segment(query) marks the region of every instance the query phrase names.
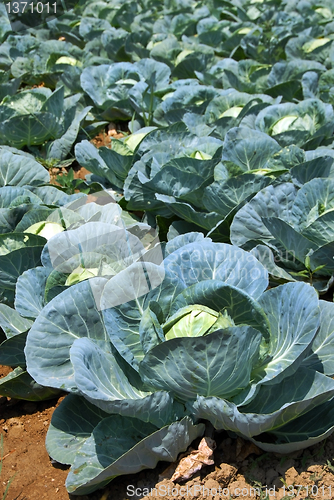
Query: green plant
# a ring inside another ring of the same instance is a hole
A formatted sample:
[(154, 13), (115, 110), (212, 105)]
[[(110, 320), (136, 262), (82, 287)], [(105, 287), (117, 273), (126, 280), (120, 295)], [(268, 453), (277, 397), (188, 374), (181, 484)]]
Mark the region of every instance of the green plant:
[(333, 258), (334, 230), (332, 223), (332, 212), (334, 205), (333, 189), (334, 181), (330, 178), (313, 178), (298, 188), (293, 182), (285, 182), (269, 186), (261, 190), (245, 205), (236, 214), (231, 225), (231, 240), (233, 244), (250, 249), (272, 274), (278, 278), (291, 281), (306, 279), (320, 292), (326, 291), (331, 284), (331, 278), (334, 268)]
[(53, 168), (60, 168), (67, 167), (71, 165), (75, 159), (75, 158), (70, 159), (66, 160), (60, 160), (56, 158), (45, 158), (38, 156), (37, 155), (36, 160), (37, 161), (47, 169), (49, 170)]
[(3, 118), (0, 125), (0, 140), (4, 143), (18, 148), (40, 146), (47, 158), (57, 158), (61, 160), (65, 160), (71, 149), (76, 139), (83, 122), (91, 108), (90, 106), (80, 110), (76, 109), (78, 97), (69, 101), (65, 96), (63, 85), (53, 92), (49, 88), (41, 87), (23, 91), (13, 96), (6, 96), (0, 104), (0, 113)]
[[(12, 367), (14, 370), (0, 380), (0, 394), (8, 397), (35, 401), (54, 397), (58, 392), (48, 388), (39, 386), (25, 370), (26, 362), (24, 352), (26, 335), (34, 320), (47, 302), (63, 289), (93, 276), (109, 276), (118, 272), (143, 255), (156, 236), (151, 227), (138, 221), (122, 210), (109, 193), (103, 192), (97, 194), (95, 200), (104, 200), (102, 205), (89, 200), (87, 195), (66, 195), (51, 185), (42, 188), (49, 200), (55, 191), (70, 202), (63, 207), (44, 210), (39, 214), (39, 206), (32, 205), (33, 217), (25, 216), (24, 232), (16, 232), (0, 235), (0, 288), (3, 292), (0, 305), (0, 325), (6, 337), (1, 336), (0, 357), (0, 364)], [(8, 272), (8, 268), (14, 271), (11, 277)], [(66, 230), (74, 224), (76, 229)], [(96, 246), (96, 238), (100, 241), (100, 246)], [(21, 190), (15, 190), (17, 195), (21, 195)], [(94, 221), (86, 223), (93, 216)], [(8, 304), (3, 303), (6, 296)], [(64, 248), (69, 250), (63, 254)], [(51, 196), (47, 193), (51, 189)]]
[[(187, 428), (187, 435), (201, 433), (200, 422), (207, 420), (216, 430), (227, 429), (247, 438), (266, 451), (275, 451), (286, 454), (318, 442), (333, 431), (332, 419), (334, 387), (332, 362), (327, 359), (333, 347), (331, 343), (333, 304), (319, 300), (314, 288), (304, 283), (288, 283), (267, 291), (267, 272), (252, 255), (229, 245), (214, 243), (198, 233), (189, 233), (170, 240), (164, 249), (165, 258), (160, 266), (145, 259), (132, 264), (107, 281), (96, 278), (81, 281), (59, 294), (42, 309), (28, 335), (25, 352), (29, 374), (40, 384), (73, 391), (55, 411), (47, 441), (48, 453), (56, 460), (73, 464), (67, 480), (68, 491), (85, 494), (125, 470), (125, 464), (142, 449), (142, 460), (153, 465), (165, 455), (163, 442), (167, 439), (173, 458), (186, 444), (181, 435)], [(122, 428), (129, 440), (115, 447), (115, 439)], [(80, 434), (81, 438), (79, 452), (69, 441)], [(94, 462), (94, 471), (86, 467), (88, 454)], [(92, 418), (84, 421), (78, 414), (93, 414)], [(116, 436), (106, 439), (111, 426)], [(98, 239), (91, 244), (103, 251)], [(68, 421), (76, 428), (67, 431)], [(151, 441), (161, 444), (149, 449)], [(111, 457), (101, 463), (101, 455)], [(145, 465), (137, 463), (136, 472)], [(60, 233), (59, 242), (67, 233)]]
[(315, 471), (314, 473), (309, 476), (309, 478), (311, 481), (315, 481), (316, 482), (322, 479), (323, 475), (323, 474), (318, 475)]
[(269, 457), (269, 453), (265, 453), (261, 455), (252, 460), (250, 467), (250, 470), (252, 470), (256, 467), (264, 460)]
[(71, 195), (78, 191), (79, 191), (85, 194), (90, 194), (91, 190), (90, 186), (82, 179), (74, 179), (74, 172), (71, 167), (67, 173), (68, 174), (57, 175), (56, 180), (61, 187), (63, 188), (66, 193)]
[(325, 450), (326, 440), (324, 440), (321, 444), (319, 448), (320, 449), (316, 451), (313, 456), (318, 459), (319, 459), (324, 456)]

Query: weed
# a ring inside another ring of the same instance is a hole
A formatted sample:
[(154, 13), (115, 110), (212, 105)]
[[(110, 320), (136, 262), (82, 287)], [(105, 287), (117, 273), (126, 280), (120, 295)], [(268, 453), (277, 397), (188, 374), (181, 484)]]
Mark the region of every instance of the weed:
[(318, 459), (324, 456), (325, 451), (325, 447), (327, 440), (325, 439), (326, 440), (322, 441), (321, 445), (318, 451), (317, 450), (313, 456), (313, 457)]
[(306, 465), (306, 463), (307, 461), (311, 459), (312, 459), (312, 455), (308, 452), (306, 453), (304, 453), (301, 460), (301, 464), (304, 469)]
[(269, 500), (269, 496), (266, 493), (267, 488), (264, 486), (263, 486), (261, 482), (256, 480), (253, 480), (252, 483), (252, 487), (258, 490), (260, 493), (259, 499), (262, 500)]
[(330, 472), (334, 473), (334, 467), (329, 460), (327, 460), (327, 464), (326, 465)]
[(258, 464), (267, 458), (270, 454), (269, 453), (265, 453), (255, 458), (252, 462), (250, 466), (250, 470), (254, 469)]
[(64, 189), (67, 194), (74, 194), (78, 190), (86, 194), (90, 193), (90, 188), (83, 179), (74, 179), (74, 172), (72, 168), (70, 168), (67, 174), (59, 175), (56, 178), (56, 180), (60, 186)]
[[(0, 478), (1, 476), (3, 462), (4, 457), (5, 459), (4, 452), (3, 436), (1, 433), (0, 440)], [(10, 486), (16, 474), (13, 475), (9, 480), (6, 487), (2, 497), (2, 500), (5, 500), (7, 496), (9, 489)]]
[(318, 476), (316, 472), (315, 472), (309, 476), (309, 479), (316, 482), (322, 479), (323, 475), (324, 474), (319, 475)]
[[(281, 477), (280, 480), (282, 483), (284, 487), (284, 490), (286, 490), (289, 492), (280, 500), (295, 498), (296, 495), (294, 489), (295, 483), (292, 483), (292, 485), (288, 485), (283, 477)], [(292, 486), (292, 490), (291, 488)]]

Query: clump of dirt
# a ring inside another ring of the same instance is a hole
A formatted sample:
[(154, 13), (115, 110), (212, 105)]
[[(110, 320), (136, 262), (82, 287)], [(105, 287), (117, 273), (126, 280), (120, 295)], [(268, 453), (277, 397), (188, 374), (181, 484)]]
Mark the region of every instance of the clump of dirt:
[(334, 438), (329, 438), (325, 441), (306, 450), (285, 456), (271, 453), (265, 453), (250, 443), (240, 438), (234, 439), (228, 437), (226, 431), (216, 435), (218, 446), (214, 454), (215, 464), (203, 469), (189, 480), (179, 484), (168, 479), (163, 472), (159, 475), (158, 469), (153, 472), (144, 471), (136, 475), (119, 477), (108, 486), (105, 491), (105, 500), (129, 499), (138, 500), (149, 500), (153, 499), (168, 500), (194, 500), (203, 499), (210, 500), (235, 499), (240, 498), (248, 500), (260, 499), (265, 500), (275, 499), (280, 500), (287, 500), (291, 498), (302, 499), (315, 499), (328, 500), (333, 497), (334, 487), (334, 468), (331, 463), (334, 450)]

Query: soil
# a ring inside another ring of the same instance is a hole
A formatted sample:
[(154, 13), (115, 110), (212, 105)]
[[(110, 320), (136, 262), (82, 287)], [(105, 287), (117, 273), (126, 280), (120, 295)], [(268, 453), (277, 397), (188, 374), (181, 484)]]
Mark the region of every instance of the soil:
[[(252, 444), (240, 438), (231, 439), (226, 432), (217, 433), (214, 437), (218, 446), (214, 452), (214, 465), (204, 467), (187, 481), (179, 484), (170, 480), (177, 464), (159, 463), (155, 470), (145, 470), (135, 475), (121, 476), (112, 481), (107, 487), (89, 495), (81, 497), (69, 495), (64, 485), (69, 467), (51, 461), (46, 451), (44, 442), (53, 411), (65, 396), (63, 395), (56, 399), (36, 403), (0, 398), (0, 432), (4, 437), (3, 466), (0, 477), (0, 495), (1, 499), (9, 480), (14, 476), (9, 488), (6, 500), (88, 500), (148, 500), (152, 498), (168, 500), (185, 500), (198, 499), (217, 500), (235, 498), (250, 499), (292, 499), (292, 492), (296, 494), (294, 498), (328, 500), (334, 496), (334, 467), (332, 463), (334, 455), (334, 436), (306, 450), (285, 456), (265, 453)], [(5, 375), (12, 369), (0, 366), (0, 377)]]
[[(75, 163), (68, 167), (69, 168), (64, 167), (58, 168), (59, 167), (54, 167), (49, 170), (50, 178), (50, 184), (56, 185), (60, 185), (57, 181), (56, 179), (58, 175), (62, 176), (63, 175), (67, 175), (69, 169), (73, 167), (74, 175), (74, 179), (80, 179), (85, 180), (85, 176), (90, 173), (87, 169)], [(79, 192), (79, 190), (76, 191)]]
[[(64, 483), (67, 473), (65, 469), (56, 468), (52, 465), (45, 448), (45, 437), (53, 411), (58, 402), (54, 400), (37, 403), (0, 398), (0, 432), (3, 436), (3, 459), (1, 475), (0, 499), (10, 478), (14, 477), (8, 491), (7, 500), (50, 499), (64, 499), (69, 497), (64, 495)], [(10, 368), (0, 366), (0, 376), (4, 376), (11, 372)]]
[[(99, 134), (90, 141), (93, 144), (98, 148), (103, 147), (112, 148), (112, 139), (121, 139), (125, 134), (129, 132), (126, 123), (117, 124), (110, 122)], [(72, 168), (74, 172), (74, 179), (80, 179), (85, 180), (85, 176), (90, 173), (87, 169), (83, 167), (75, 160), (69, 167), (54, 167), (49, 170), (50, 178), (50, 183), (55, 185), (59, 185), (56, 179), (58, 175), (62, 176), (67, 174), (69, 169)]]
[(112, 139), (120, 139), (124, 136), (124, 132), (128, 134), (127, 124), (123, 123), (117, 125), (111, 121), (103, 131), (102, 131), (94, 138), (90, 141), (98, 148), (103, 146), (106, 147), (111, 148)]

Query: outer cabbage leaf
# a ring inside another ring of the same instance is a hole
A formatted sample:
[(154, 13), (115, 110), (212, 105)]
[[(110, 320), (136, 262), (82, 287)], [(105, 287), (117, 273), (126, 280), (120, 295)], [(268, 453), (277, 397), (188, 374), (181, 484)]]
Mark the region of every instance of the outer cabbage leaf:
[(58, 138), (53, 141), (48, 145), (47, 154), (47, 158), (55, 158), (61, 160), (65, 160), (71, 149), (78, 135), (81, 125), (86, 117), (88, 113), (91, 109), (91, 106), (85, 108), (75, 116), (72, 122), (67, 129), (60, 138)]
[(32, 321), (21, 316), (18, 311), (4, 304), (0, 304), (0, 325), (4, 332), (7, 338), (13, 337), (27, 331), (32, 326)]
[(278, 187), (269, 186), (260, 191), (254, 198), (238, 211), (233, 220), (231, 227), (231, 240), (233, 244), (241, 246), (250, 240), (259, 240), (265, 242), (273, 240), (273, 237), (264, 224), (262, 218), (265, 217), (279, 217), (283, 219), (288, 223), (291, 219), (291, 210), (298, 190), (291, 183), (285, 183), (277, 186)]
[(15, 305), (16, 311), (26, 318), (36, 319), (46, 304), (45, 297), (45, 290), (47, 279), (50, 273), (50, 268), (39, 267), (27, 270), (18, 278), (16, 286)]
[[(158, 194), (156, 192), (155, 196), (159, 203), (160, 202), (171, 211), (189, 223), (195, 224), (199, 228), (203, 228), (206, 230), (211, 230), (216, 227), (222, 222), (225, 223), (221, 219), (221, 215), (215, 212), (207, 212), (201, 211), (191, 205), (191, 204), (181, 200), (179, 202), (175, 197), (171, 196)], [(224, 241), (228, 241), (227, 233), (225, 229), (225, 235), (223, 230), (221, 236)]]
[(174, 461), (180, 451), (184, 451), (195, 438), (203, 434), (204, 430), (204, 424), (193, 425), (189, 417), (158, 430), (154, 425), (133, 418), (107, 414), (81, 397), (69, 394), (54, 412), (46, 440), (47, 450), (51, 457), (62, 463), (72, 464), (72, 468), (67, 483), (68, 490), (77, 494), (84, 494), (95, 490), (119, 475), (135, 473), (145, 468), (154, 468), (159, 460)]
[(294, 202), (292, 211), (295, 217), (295, 220), (298, 220), (298, 225), (301, 231), (302, 230), (307, 227), (320, 216), (334, 209), (334, 179), (327, 179), (315, 178), (304, 185), (298, 192)]
[(40, 255), (45, 242), (44, 238), (34, 235), (30, 235), (22, 233), (13, 233), (9, 236), (5, 235), (0, 235), (0, 282), (2, 290), (0, 292), (0, 297), (5, 297), (6, 289), (9, 293), (8, 305), (12, 305), (13, 299), (11, 292), (14, 292), (16, 283), (19, 276), (25, 271), (40, 265)]
[(87, 141), (83, 141), (75, 146), (75, 155), (80, 164), (96, 175), (107, 179), (113, 186), (122, 187), (127, 174), (131, 167), (133, 157), (130, 150), (128, 155), (124, 155), (120, 154), (116, 151), (105, 148), (96, 149), (92, 144)]
[[(190, 243), (197, 242), (203, 242), (204, 237), (203, 233), (196, 232), (187, 232), (184, 234), (179, 235), (172, 238), (168, 238), (168, 242), (165, 248), (165, 254), (166, 256), (172, 253), (178, 249)], [(208, 241), (212, 240), (209, 238), (204, 238)]]
[(303, 264), (304, 264), (307, 255), (312, 251), (317, 250), (317, 245), (301, 234), (283, 220), (276, 217), (268, 217), (266, 218), (262, 218), (262, 221), (265, 226), (272, 235), (275, 241), (280, 243), (286, 251), (286, 255), (290, 254), (292, 259), (296, 259)]
[(85, 442), (76, 455), (75, 459), (66, 482), (66, 486), (69, 492), (79, 494), (86, 494), (91, 492), (105, 484), (118, 475), (135, 473), (147, 468), (154, 468), (159, 460), (174, 462), (180, 452), (185, 451), (192, 441), (204, 433), (204, 424), (194, 425), (188, 416), (178, 422), (175, 422), (158, 430), (151, 424), (146, 424), (134, 418), (111, 415), (96, 426), (91, 436)]
[(25, 352), (27, 363), (27, 370), (36, 381), (42, 384), (71, 391), (76, 391), (73, 368), (69, 356), (70, 348), (76, 338), (85, 337), (94, 339), (105, 344), (107, 337), (101, 318), (101, 313), (98, 311), (95, 298), (99, 296), (106, 280), (102, 278), (96, 278), (74, 285), (52, 299), (42, 310), (28, 334)]
[(274, 279), (292, 281), (297, 281), (290, 274), (276, 264), (274, 255), (272, 250), (268, 246), (262, 245), (257, 245), (249, 252), (255, 256), (260, 263), (267, 269), (270, 275), (274, 277)]
[(225, 182), (217, 181), (206, 187), (204, 193), (203, 202), (207, 210), (216, 212), (223, 217), (227, 217), (234, 210), (238, 209), (254, 195), (267, 186), (272, 183), (272, 178), (265, 176), (261, 176), (254, 174), (243, 174), (229, 179)]
[(12, 367), (25, 366), (25, 362), (24, 349), (26, 340), (27, 332), (23, 332), (25, 333), (18, 334), (13, 337), (9, 337), (9, 338), (0, 344), (0, 364), (3, 365)]
[(311, 350), (303, 361), (302, 365), (316, 370), (329, 376), (333, 376), (334, 372), (333, 351), (334, 327), (334, 304), (326, 301), (321, 300), (319, 301), (320, 313), (320, 325), (318, 333), (313, 341)]
[(71, 348), (70, 356), (74, 368), (76, 385), (84, 396), (91, 402), (109, 413), (115, 413), (130, 417), (135, 413), (137, 418), (154, 424), (160, 427), (171, 421), (172, 407), (173, 401), (167, 393), (152, 393), (145, 388), (137, 373), (118, 356), (102, 349), (87, 338), (76, 340)]
[(22, 367), (17, 367), (5, 377), (0, 379), (0, 394), (3, 396), (20, 399), (31, 401), (39, 401), (56, 397), (60, 392), (56, 389), (39, 385)]
[(315, 158), (292, 167), (290, 171), (291, 177), (293, 181), (296, 185), (300, 187), (304, 184), (316, 177), (321, 178), (333, 177), (333, 158), (330, 156), (325, 156), (320, 159), (319, 158)]
[(275, 140), (271, 138), (265, 133), (243, 127), (233, 128), (226, 134), (224, 142), (222, 159), (232, 173), (246, 173), (255, 170), (259, 170), (264, 167), (267, 160), (281, 149), (279, 145)]
[[(60, 404), (53, 413), (50, 425), (46, 438), (46, 447), (49, 455), (59, 463), (68, 464), (73, 464), (76, 453), (102, 419), (110, 415), (88, 402), (85, 398), (70, 393)], [(69, 431), (69, 423), (71, 427)]]
[(267, 272), (263, 267), (251, 254), (231, 245), (214, 243), (211, 242), (206, 239), (201, 243), (194, 243), (183, 246), (168, 256), (164, 261), (166, 269), (180, 277), (187, 286), (206, 280), (215, 279), (222, 281), (229, 285), (237, 287), (247, 293), (254, 298), (258, 298), (266, 288), (268, 284)]
[(138, 365), (144, 356), (143, 348), (140, 341), (140, 334), (139, 329), (142, 316), (150, 301), (158, 301), (166, 316), (169, 310), (173, 297), (177, 295), (184, 289), (185, 285), (181, 279), (163, 268), (148, 262), (134, 264), (118, 274), (107, 283), (101, 298), (101, 306), (106, 329), (112, 343), (118, 351), (134, 369), (138, 371)]
[[(297, 421), (298, 417), (319, 406), (333, 397), (333, 380), (312, 370), (300, 368), (299, 377), (293, 375), (276, 384), (268, 386), (261, 386), (254, 401), (245, 406), (237, 407), (234, 403), (215, 397), (208, 397), (198, 396), (195, 402), (187, 404), (188, 409), (193, 412), (195, 417), (208, 419), (216, 429), (224, 429), (231, 430), (248, 438), (254, 437), (265, 432), (274, 433), (279, 432), (286, 423)], [(270, 450), (270, 444), (266, 444), (268, 450)]]
[(295, 372), (302, 362), (310, 345), (315, 337), (320, 323), (320, 310), (318, 304), (318, 296), (316, 290), (305, 283), (288, 283), (266, 291), (259, 300), (259, 304), (263, 309), (269, 321), (271, 330), (268, 358), (262, 367), (257, 369), (257, 381), (261, 383), (276, 383)]
[(268, 444), (257, 438), (250, 439), (263, 450), (284, 454), (307, 448), (325, 439), (333, 433), (334, 428), (333, 423), (334, 401), (333, 399), (318, 406), (301, 416), (274, 431), (273, 434), (276, 438), (276, 442)]
[(157, 389), (170, 391), (178, 398), (184, 401), (195, 399), (197, 395), (207, 396), (230, 397), (234, 396), (249, 384), (252, 367), (259, 354), (259, 348), (262, 336), (259, 332), (250, 327), (242, 326), (217, 331), (204, 337), (188, 338), (176, 338), (160, 344), (149, 351), (139, 366), (139, 372), (146, 383), (152, 383)]
[(3, 149), (0, 150), (0, 187), (7, 186), (23, 186), (28, 185), (33, 186), (49, 182), (50, 177), (46, 169), (36, 161), (33, 157), (29, 158), (23, 155), (17, 150), (17, 153)]

